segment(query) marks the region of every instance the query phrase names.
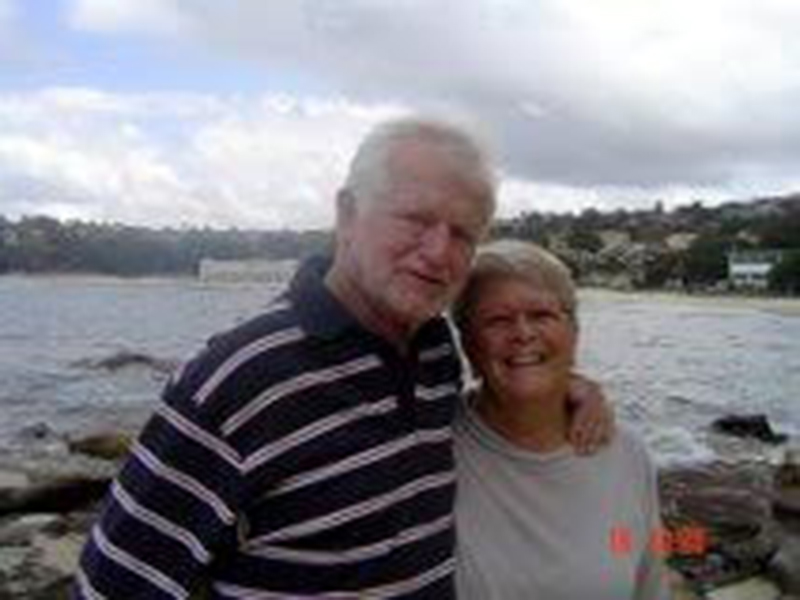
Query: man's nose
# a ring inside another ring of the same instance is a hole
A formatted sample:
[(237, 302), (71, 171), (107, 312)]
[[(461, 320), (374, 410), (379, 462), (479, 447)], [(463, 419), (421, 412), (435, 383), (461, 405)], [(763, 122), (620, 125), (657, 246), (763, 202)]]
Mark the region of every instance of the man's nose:
[(444, 223), (438, 223), (430, 226), (426, 229), (420, 241), (420, 249), (426, 259), (435, 264), (443, 264), (447, 259), (450, 251), (451, 243), (451, 233), (449, 227)]

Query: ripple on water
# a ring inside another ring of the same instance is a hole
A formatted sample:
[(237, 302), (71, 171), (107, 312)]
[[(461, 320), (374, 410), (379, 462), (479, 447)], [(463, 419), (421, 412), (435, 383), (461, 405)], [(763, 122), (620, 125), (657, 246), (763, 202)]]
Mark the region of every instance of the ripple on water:
[[(800, 427), (800, 317), (768, 312), (747, 305), (731, 307), (715, 301), (699, 302), (677, 296), (664, 300), (646, 296), (614, 294), (582, 294), (580, 369), (602, 382), (607, 394), (619, 407), (620, 418), (644, 434), (660, 461), (700, 460), (715, 454), (760, 453), (759, 447), (734, 447), (708, 439), (707, 424), (727, 412), (766, 412), (778, 430), (796, 435)], [(0, 280), (0, 438), (39, 420), (64, 430), (104, 422), (140, 421), (157, 399), (165, 379), (145, 368), (123, 368), (113, 372), (68, 366), (81, 358), (102, 360), (121, 348), (134, 349), (146, 356), (184, 359), (198, 350), (209, 336), (259, 312), (272, 294), (257, 286), (208, 286), (185, 280), (154, 285), (97, 278), (82, 280), (16, 278)]]

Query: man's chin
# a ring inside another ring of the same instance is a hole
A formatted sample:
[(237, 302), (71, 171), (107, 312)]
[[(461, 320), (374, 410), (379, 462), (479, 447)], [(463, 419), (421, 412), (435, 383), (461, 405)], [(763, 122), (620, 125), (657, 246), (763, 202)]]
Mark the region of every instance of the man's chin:
[(433, 301), (407, 298), (403, 306), (403, 311), (408, 321), (418, 327), (422, 325), (426, 322), (442, 313), (446, 305), (445, 301)]

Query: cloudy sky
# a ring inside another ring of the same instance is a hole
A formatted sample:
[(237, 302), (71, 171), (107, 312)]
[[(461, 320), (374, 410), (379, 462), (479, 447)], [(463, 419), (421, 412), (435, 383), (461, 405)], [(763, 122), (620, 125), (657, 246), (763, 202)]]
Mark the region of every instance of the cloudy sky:
[(787, 0), (287, 0), (0, 0), (0, 214), (13, 218), (33, 214), (161, 226), (328, 227), (332, 221), (332, 197), (358, 140), (373, 124), (389, 116), (418, 111), (455, 118), (479, 131), (494, 152), (503, 177), (500, 210), (505, 217), (530, 209), (558, 211), (652, 206), (658, 198), (671, 206), (703, 198), (709, 203), (800, 190), (800, 1)]

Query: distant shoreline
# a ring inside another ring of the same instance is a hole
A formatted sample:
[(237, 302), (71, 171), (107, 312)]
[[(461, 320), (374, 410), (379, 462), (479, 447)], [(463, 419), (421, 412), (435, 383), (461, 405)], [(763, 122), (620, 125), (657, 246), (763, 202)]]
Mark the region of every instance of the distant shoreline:
[[(612, 302), (651, 301), (670, 303), (680, 303), (739, 309), (748, 309), (765, 311), (788, 316), (800, 316), (800, 297), (739, 295), (722, 293), (690, 294), (685, 292), (664, 290), (633, 290), (627, 291), (596, 287), (579, 287), (580, 296), (587, 299), (596, 298)], [(16, 272), (0, 274), (0, 280), (7, 278), (12, 279), (83, 281), (90, 283), (107, 283), (112, 282), (135, 285), (139, 284), (148, 285), (181, 282), (213, 287), (252, 287), (262, 284), (257, 281), (231, 283), (205, 282), (190, 274), (125, 276), (90, 273), (29, 273)]]
[(624, 302), (646, 300), (667, 303), (680, 303), (739, 309), (750, 309), (771, 312), (788, 316), (800, 316), (800, 297), (749, 296), (728, 294), (692, 294), (662, 290), (641, 290), (623, 291), (593, 287), (579, 288), (580, 296), (588, 299), (595, 298), (610, 301), (617, 301)]

